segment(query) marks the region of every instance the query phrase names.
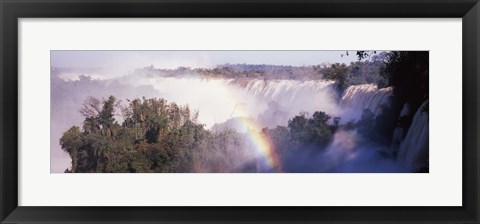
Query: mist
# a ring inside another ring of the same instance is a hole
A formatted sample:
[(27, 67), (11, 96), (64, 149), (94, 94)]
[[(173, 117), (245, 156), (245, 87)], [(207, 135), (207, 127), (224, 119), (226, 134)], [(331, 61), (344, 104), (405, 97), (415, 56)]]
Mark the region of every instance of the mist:
[(387, 154), (388, 149), (372, 143), (365, 139), (356, 131), (339, 130), (334, 135), (332, 143), (327, 147), (325, 151), (321, 152), (314, 148), (310, 148), (302, 152), (289, 155), (288, 159), (284, 165), (286, 172), (294, 172), (303, 173), (307, 172), (320, 173), (389, 173), (408, 172), (407, 168), (398, 162), (392, 157)]
[[(114, 69), (95, 67), (90, 68), (52, 67), (51, 76), (51, 161), (51, 173), (71, 171), (72, 159), (61, 147), (59, 140), (70, 127), (75, 126), (82, 128), (85, 119), (79, 111), (90, 96), (105, 102), (109, 96), (114, 96), (120, 106), (114, 112), (116, 126), (126, 128), (130, 124), (123, 122), (126, 114), (119, 109), (131, 106), (134, 99), (160, 99), (183, 108), (188, 108), (184, 112), (193, 114), (191, 124), (187, 123), (190, 117), (178, 120), (181, 126), (194, 124), (207, 131), (201, 136), (207, 136), (205, 142), (199, 142), (196, 150), (206, 150), (204, 154), (197, 152), (193, 156), (192, 172), (327, 172), (370, 173), (409, 172), (428, 169), (428, 100), (412, 107), (410, 103), (400, 103), (396, 100), (397, 86), (384, 86), (381, 75), (368, 73), (374, 68), (379, 70), (383, 64), (382, 60), (349, 65), (353, 76), (346, 81), (337, 75), (347, 68), (345, 64), (300, 66), (232, 64), (207, 66), (207, 58), (201, 58), (204, 68), (181, 67), (170, 68), (166, 65), (160, 68), (152, 66), (131, 69), (132, 64), (119, 65)], [(155, 135), (155, 140), (150, 137), (136, 138), (135, 146), (147, 150), (150, 144), (163, 150), (159, 130), (152, 129), (148, 136)], [(133, 61), (153, 62), (145, 59), (133, 57)], [(171, 59), (163, 62), (172, 65), (180, 64)], [(193, 65), (197, 63), (186, 60), (186, 64)], [(201, 138), (192, 136), (185, 140), (194, 139)]]
[(73, 125), (81, 125), (83, 118), (79, 112), (85, 99), (92, 95), (99, 98), (105, 98), (112, 94), (122, 101), (137, 98), (162, 98), (180, 105), (186, 105), (199, 112), (198, 120), (208, 128), (221, 126), (235, 129), (240, 132), (246, 132), (235, 125), (230, 121), (243, 117), (257, 121), (265, 127), (274, 127), (278, 125), (287, 125), (288, 119), (300, 113), (312, 113), (317, 110), (322, 110), (332, 114), (339, 114), (339, 109), (335, 102), (338, 97), (332, 87), (334, 83), (330, 81), (311, 81), (303, 82), (292, 80), (238, 80), (202, 78), (194, 74), (182, 78), (137, 76), (133, 79), (127, 76), (110, 79), (97, 79), (95, 73), (76, 73), (69, 70), (68, 73), (52, 72), (52, 128), (51, 134), (52, 148), (53, 172), (62, 172), (68, 168), (68, 155), (61, 150), (58, 140), (66, 129)]
[[(208, 78), (203, 78), (196, 74), (190, 74), (179, 78), (173, 77), (151, 77), (147, 75), (126, 76), (109, 79), (99, 79), (95, 73), (86, 73), (70, 71), (66, 73), (52, 73), (52, 161), (52, 172), (62, 172), (70, 166), (69, 156), (61, 150), (58, 140), (61, 136), (64, 130), (73, 125), (81, 125), (83, 118), (79, 112), (85, 99), (92, 95), (99, 98), (105, 98), (112, 94), (122, 101), (137, 98), (162, 98), (180, 105), (187, 105), (199, 112), (198, 120), (208, 129), (217, 130), (231, 128), (241, 133), (247, 132), (244, 126), (238, 124), (237, 119), (244, 118), (253, 120), (259, 123), (264, 127), (286, 126), (290, 118), (301, 113), (310, 114), (319, 110), (335, 116), (340, 116), (352, 121), (358, 119), (361, 114), (358, 109), (367, 103), (367, 107), (374, 108), (378, 105), (385, 102), (385, 97), (379, 97), (374, 94), (380, 91), (373, 85), (363, 85), (349, 88), (341, 98), (335, 90), (335, 83), (331, 81), (318, 80), (308, 81), (286, 80), (267, 80), (247, 79), (243, 80)], [(310, 152), (303, 155), (295, 155), (296, 164), (321, 172), (332, 172), (333, 168), (348, 171), (348, 164), (364, 160), (383, 160), (385, 158), (375, 157), (370, 153), (366, 154), (356, 146), (354, 151), (352, 146), (345, 147), (347, 143), (357, 141), (357, 136), (351, 133), (347, 136), (344, 131), (335, 134), (332, 144), (325, 153), (312, 156)], [(363, 99), (353, 95), (358, 92), (362, 93)], [(388, 89), (379, 92), (390, 94)], [(311, 168), (322, 163), (321, 167)], [(368, 162), (376, 165), (374, 161)], [(303, 171), (293, 169), (291, 171)]]
[(125, 85), (113, 80), (101, 80), (95, 79), (82, 72), (69, 71), (69, 78), (66, 78), (61, 71), (52, 71), (51, 75), (51, 127), (50, 131), (51, 147), (51, 172), (55, 173), (64, 171), (71, 166), (71, 160), (68, 154), (61, 149), (59, 140), (63, 133), (70, 127), (75, 125), (82, 126), (84, 118), (79, 112), (83, 103), (88, 97), (93, 95), (99, 98), (105, 98), (111, 95), (115, 95), (124, 100), (128, 99), (145, 97), (149, 98), (158, 96), (159, 94), (152, 86), (137, 86)]

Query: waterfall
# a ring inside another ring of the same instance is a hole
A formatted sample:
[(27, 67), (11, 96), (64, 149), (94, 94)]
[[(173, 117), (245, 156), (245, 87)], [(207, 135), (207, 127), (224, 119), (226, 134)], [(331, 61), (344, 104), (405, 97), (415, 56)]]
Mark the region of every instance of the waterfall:
[[(404, 139), (406, 130), (404, 130), (404, 127), (401, 127), (397, 126), (394, 130), (392, 138), (392, 142), (390, 152), (392, 155), (396, 152), (397, 152), (403, 139)], [(401, 111), (399, 115), (399, 119), (402, 119), (410, 115), (410, 105), (407, 103), (406, 102), (403, 106)]]
[(211, 128), (215, 124), (219, 124), (234, 118), (242, 117), (255, 119), (262, 127), (275, 127), (279, 125), (286, 126), (289, 119), (303, 112), (312, 114), (316, 111), (322, 111), (338, 117), (340, 111), (336, 102), (335, 81), (313, 80), (305, 81), (278, 79), (267, 80), (259, 79), (232, 79), (189, 77), (158, 77), (139, 77), (135, 80), (129, 80), (128, 83), (138, 86), (152, 86), (161, 94), (157, 96), (179, 104), (188, 104), (192, 109), (199, 110), (199, 121)]
[(392, 93), (392, 87), (383, 88), (379, 89), (375, 84), (354, 85), (347, 88), (341, 97), (339, 103), (334, 81), (320, 80), (310, 80), (306, 81), (279, 79), (266, 80), (262, 79), (226, 79), (191, 77), (174, 77), (148, 76), (138, 78), (134, 80), (129, 80), (130, 85), (134, 83), (138, 86), (152, 86), (162, 94), (158, 96), (180, 104), (189, 104), (192, 108), (200, 111), (199, 120), (209, 128), (218, 123), (222, 123), (236, 117), (249, 117), (255, 119), (264, 127), (275, 127), (279, 125), (286, 126), (289, 119), (303, 112), (311, 114), (316, 111), (322, 111), (333, 116), (340, 116), (342, 122), (360, 119), (363, 109), (370, 109), (375, 115), (379, 115), (382, 111), (380, 106), (387, 103)]
[(429, 151), (429, 117), (428, 113), (424, 109), (428, 104), (428, 100), (421, 105), (415, 114), (411, 125), (409, 129), (405, 138), (401, 144), (398, 156), (398, 160), (401, 165), (406, 166), (410, 170), (415, 170), (423, 167), (428, 165)]
[(340, 101), (340, 105), (344, 110), (342, 117), (343, 121), (354, 120), (359, 119), (363, 110), (368, 109), (376, 115), (374, 116), (378, 116), (382, 111), (381, 105), (388, 103), (389, 97), (392, 95), (393, 89), (392, 87), (383, 88), (379, 89), (376, 85), (372, 84), (364, 84), (360, 85), (354, 85), (347, 88), (344, 92), (342, 96)]
[(266, 106), (266, 110), (259, 114), (257, 119), (260, 124), (267, 127), (274, 127), (278, 125), (286, 126), (289, 119), (303, 112), (311, 114), (316, 111), (323, 111), (336, 117), (339, 113), (339, 108), (335, 101), (336, 93), (334, 89), (335, 81), (315, 80), (304, 81), (292, 80), (272, 80), (250, 79), (244, 79), (242, 80), (230, 80), (229, 84), (246, 92), (247, 95), (251, 95), (264, 102)]
[(236, 85), (247, 90), (254, 95), (273, 100), (287, 100), (291, 101), (296, 99), (299, 97), (304, 97), (303, 93), (304, 94), (316, 95), (320, 93), (321, 94), (332, 91), (332, 88), (335, 83), (334, 81), (316, 80), (305, 81), (289, 80), (268, 80), (251, 79), (247, 80), (229, 80), (230, 84)]

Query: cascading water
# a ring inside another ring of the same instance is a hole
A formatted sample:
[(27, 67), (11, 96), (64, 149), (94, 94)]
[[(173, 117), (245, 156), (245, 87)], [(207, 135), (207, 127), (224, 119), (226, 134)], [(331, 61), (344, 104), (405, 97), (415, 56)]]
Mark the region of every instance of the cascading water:
[(320, 110), (333, 115), (339, 114), (339, 108), (335, 101), (335, 82), (322, 80), (299, 81), (295, 80), (273, 80), (251, 79), (223, 79), (188, 77), (183, 78), (173, 77), (142, 77), (135, 80), (136, 86), (151, 85), (161, 93), (160, 97), (179, 104), (188, 104), (191, 108), (200, 110), (199, 121), (206, 124), (208, 128), (234, 118), (244, 117), (255, 119), (264, 127), (274, 127), (278, 125), (287, 125), (288, 120), (302, 112), (311, 113)]
[(229, 85), (247, 92), (247, 94), (251, 95), (258, 99), (262, 100), (267, 107), (267, 109), (258, 115), (258, 122), (266, 127), (274, 127), (278, 125), (286, 126), (289, 119), (303, 112), (311, 114), (316, 111), (320, 110), (333, 115), (338, 115), (339, 111), (338, 105), (335, 103), (336, 93), (334, 90), (335, 82), (331, 81), (319, 80), (302, 81), (294, 80), (266, 80), (253, 79), (249, 80), (229, 80)]
[[(376, 85), (371, 84), (355, 85), (347, 88), (338, 100), (335, 81), (315, 80), (303, 81), (293, 80), (231, 79), (188, 77), (171, 77), (148, 75), (142, 76), (138, 75), (128, 79), (124, 77), (113, 80), (89, 81), (89, 83), (105, 84), (105, 88), (98, 88), (108, 90), (103, 95), (114, 94), (121, 99), (146, 96), (148, 98), (154, 97), (163, 98), (181, 105), (188, 104), (192, 110), (199, 110), (198, 121), (213, 129), (213, 126), (224, 124), (242, 133), (248, 132), (253, 126), (244, 124), (255, 124), (258, 129), (266, 127), (274, 128), (278, 125), (287, 126), (288, 120), (303, 112), (311, 114), (316, 111), (323, 111), (333, 116), (340, 116), (342, 122), (360, 119), (363, 109), (370, 109), (376, 116), (382, 112), (381, 105), (387, 105), (390, 97), (393, 93), (393, 87), (379, 89)], [(328, 154), (309, 159), (321, 168), (327, 165), (325, 161), (331, 161), (333, 156), (342, 155), (335, 160), (339, 170), (343, 172), (353, 172), (353, 167), (365, 167), (360, 171), (371, 172), (378, 171), (377, 167), (369, 167), (369, 164), (381, 164), (386, 168), (381, 171), (397, 171), (400, 166), (391, 158), (384, 158), (378, 153), (384, 149), (355, 145), (350, 150), (344, 150), (335, 143), (341, 142), (361, 140), (361, 133), (356, 134), (356, 130), (346, 132), (342, 131), (333, 136), (332, 146), (328, 148)], [(421, 111), (427, 101), (417, 112), (409, 130), (401, 130), (394, 138), (400, 141), (398, 160), (402, 167), (407, 167), (412, 170), (428, 165), (428, 114)], [(126, 85), (133, 89), (125, 92)], [(82, 104), (79, 100), (77, 108)], [(129, 95), (121, 94), (128, 91)], [(92, 91), (77, 91), (87, 93)], [(85, 99), (84, 95), (78, 99)], [(71, 109), (75, 112), (79, 109)], [(81, 83), (86, 82), (79, 79)], [(124, 85), (115, 84), (117, 82)], [(232, 127), (236, 125), (240, 128)]]
[(412, 123), (409, 129), (405, 138), (401, 144), (398, 156), (398, 160), (400, 164), (406, 167), (410, 170), (414, 170), (422, 168), (428, 166), (429, 150), (429, 117), (428, 113), (425, 109), (428, 105), (428, 100), (421, 105), (414, 116)]
[(376, 116), (381, 113), (381, 105), (387, 104), (392, 92), (392, 87), (383, 88), (379, 89), (376, 85), (366, 84), (350, 86), (344, 92), (338, 104), (335, 89), (336, 84), (334, 81), (320, 80), (312, 80), (306, 81), (292, 80), (234, 79), (224, 79), (189, 77), (177, 77), (148, 76), (139, 77), (135, 80), (128, 80), (130, 84), (134, 83), (138, 86), (152, 86), (161, 93), (160, 97), (179, 104), (189, 104), (190, 108), (200, 110), (199, 120), (210, 128), (216, 124), (220, 124), (224, 122), (235, 123), (232, 119), (243, 117), (257, 120), (261, 126), (273, 128), (279, 125), (286, 126), (289, 119), (303, 112), (310, 114), (316, 111), (322, 111), (333, 116), (340, 116), (342, 122), (357, 120), (361, 117), (363, 109), (370, 109)]
[[(305, 97), (304, 93), (305, 94), (312, 94), (316, 95), (321, 94), (330, 93), (335, 82), (334, 81), (316, 80), (305, 81), (289, 80), (267, 80), (252, 79), (248, 80), (229, 80), (229, 84), (235, 85), (245, 89), (249, 92), (255, 95), (272, 100), (281, 101), (287, 100), (288, 101), (298, 100), (299, 97)], [(308, 96), (309, 100), (312, 99)]]
[[(405, 128), (397, 126), (394, 130), (392, 138), (392, 142), (389, 153), (390, 152), (393, 156), (394, 154), (394, 153), (398, 152), (399, 147), (405, 136), (406, 132)], [(399, 119), (402, 119), (410, 115), (410, 105), (407, 103), (405, 103), (402, 108), (399, 115)]]
[(368, 109), (375, 114), (375, 116), (379, 115), (382, 111), (381, 105), (387, 104), (391, 95), (392, 95), (393, 89), (392, 87), (388, 87), (379, 89), (376, 85), (372, 84), (364, 84), (360, 85), (354, 85), (347, 88), (344, 92), (340, 101), (340, 105), (343, 109), (342, 120), (346, 121), (359, 119), (364, 109)]

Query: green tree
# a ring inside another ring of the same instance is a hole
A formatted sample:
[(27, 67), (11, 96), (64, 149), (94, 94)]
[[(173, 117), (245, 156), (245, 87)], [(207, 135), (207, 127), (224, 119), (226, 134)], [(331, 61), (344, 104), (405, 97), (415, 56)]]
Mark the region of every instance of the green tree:
[(73, 126), (68, 130), (64, 133), (60, 140), (60, 144), (63, 150), (67, 152), (70, 156), (72, 160), (72, 165), (71, 172), (76, 172), (77, 167), (78, 163), (78, 156), (79, 148), (82, 144), (82, 139), (80, 129), (78, 126)]
[(306, 114), (301, 114), (289, 120), (288, 127), (290, 135), (290, 139), (291, 143), (293, 149), (299, 149), (307, 147), (314, 147), (320, 150), (324, 149), (332, 139), (333, 133), (337, 127), (335, 123), (329, 124), (332, 117), (324, 112), (318, 111), (313, 114), (312, 118), (307, 118)]
[(101, 100), (91, 97), (87, 98), (81, 111), (85, 118), (82, 131), (79, 127), (75, 126), (66, 131), (60, 140), (62, 148), (72, 157), (72, 169), (65, 172), (205, 172), (214, 171), (219, 172), (234, 171), (240, 167), (239, 161), (247, 161), (251, 155), (245, 148), (244, 142), (239, 134), (231, 130), (213, 133), (205, 129), (203, 124), (197, 123), (198, 112), (192, 112), (187, 105), (181, 106), (174, 103), (168, 103), (163, 99), (141, 99), (127, 100), (128, 104), (121, 108), (124, 121), (120, 126), (115, 120), (115, 111), (120, 107), (114, 96)]
[(334, 63), (336, 64), (333, 64), (329, 67), (325, 68), (322, 72), (324, 76), (325, 79), (335, 80), (337, 82), (339, 90), (342, 91), (345, 89), (347, 82), (349, 69), (346, 64)]

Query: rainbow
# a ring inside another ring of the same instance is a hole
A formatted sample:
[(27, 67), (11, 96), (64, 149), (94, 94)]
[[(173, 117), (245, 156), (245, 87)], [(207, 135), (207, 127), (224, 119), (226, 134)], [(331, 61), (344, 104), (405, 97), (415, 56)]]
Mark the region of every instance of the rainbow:
[(264, 157), (266, 164), (270, 170), (279, 172), (281, 169), (281, 165), (273, 144), (268, 136), (261, 132), (261, 127), (251, 119), (245, 118), (247, 117), (242, 117), (240, 123), (244, 126), (247, 131), (249, 139), (253, 144), (256, 150)]
[(248, 137), (250, 141), (253, 145), (256, 151), (262, 156), (269, 171), (277, 172), (281, 172), (281, 164), (278, 155), (275, 150), (274, 146), (270, 138), (266, 134), (262, 133), (262, 126), (256, 123), (254, 119), (250, 119), (247, 115), (247, 111), (238, 106), (239, 102), (231, 93), (228, 86), (223, 86), (225, 92), (230, 100), (233, 107), (232, 118), (234, 114), (238, 114), (237, 118), (239, 118), (239, 124), (241, 128), (246, 130)]

